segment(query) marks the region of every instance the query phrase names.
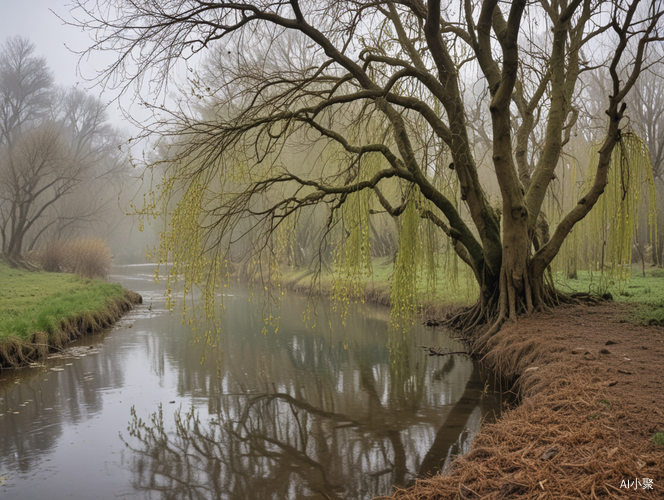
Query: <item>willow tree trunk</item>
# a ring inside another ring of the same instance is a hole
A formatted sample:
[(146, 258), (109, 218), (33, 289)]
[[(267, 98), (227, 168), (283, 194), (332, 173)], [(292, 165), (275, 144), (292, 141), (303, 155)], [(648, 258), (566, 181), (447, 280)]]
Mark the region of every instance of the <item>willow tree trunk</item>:
[(523, 310), (531, 312), (533, 307), (531, 280), (529, 269), (530, 239), (528, 235), (527, 212), (518, 207), (513, 209), (504, 217), (503, 244), (503, 258), (500, 279), (500, 316), (515, 319), (518, 313)]

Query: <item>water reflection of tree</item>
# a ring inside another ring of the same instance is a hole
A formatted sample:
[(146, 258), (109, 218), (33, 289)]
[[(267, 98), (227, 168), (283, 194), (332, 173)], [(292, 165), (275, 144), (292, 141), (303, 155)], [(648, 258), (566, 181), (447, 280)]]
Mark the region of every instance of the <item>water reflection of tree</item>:
[(475, 373), (469, 378), (462, 396), (449, 412), (428, 449), (419, 454), (411, 441), (418, 436), (409, 433), (413, 428), (427, 424), (416, 413), (395, 411), (380, 400), (375, 373), (370, 363), (360, 363), (360, 383), (366, 396), (363, 412), (351, 415), (330, 410), (303, 397), (283, 392), (267, 393), (249, 398), (237, 395), (224, 397), (219, 408), (220, 412), (204, 422), (195, 410), (175, 412), (174, 430), (165, 423), (162, 409), (152, 415), (148, 422), (142, 421), (134, 411), (129, 428), (130, 437), (125, 441), (133, 453), (130, 459), (135, 474), (134, 487), (157, 494), (158, 498), (222, 498), (227, 499), (264, 498), (333, 499), (370, 497), (390, 491), (393, 484), (404, 485), (417, 474), (428, 474), (441, 465), (455, 448), (459, 450), (467, 434), (466, 425), (472, 413), (476, 413), (482, 390), (482, 383)]
[[(158, 498), (222, 498), (226, 499), (265, 498), (364, 498), (391, 491), (392, 484), (405, 485), (420, 472), (421, 464), (443, 464), (453, 446), (462, 450), (469, 416), (481, 414), (474, 404), (454, 405), (460, 399), (468, 402), (471, 387), (475, 398), (481, 393), (481, 384), (471, 362), (463, 358), (442, 360), (427, 357), (411, 346), (446, 341), (427, 330), (417, 329), (406, 339), (396, 332), (388, 333), (386, 319), (349, 311), (349, 330), (333, 315), (325, 328), (306, 329), (300, 320), (304, 305), (296, 300), (283, 302), (280, 333), (261, 334), (262, 320), (246, 300), (236, 299), (224, 321), (225, 334), (220, 337), (216, 351), (208, 352), (202, 363), (199, 347), (180, 340), (179, 323), (171, 325), (173, 333), (161, 337), (163, 352), (176, 372), (178, 396), (207, 403), (206, 407), (199, 405), (200, 414), (180, 409), (171, 423), (171, 413), (160, 410), (144, 423), (135, 413), (126, 442), (133, 452), (125, 458), (134, 474), (134, 486)], [(453, 436), (438, 428), (447, 415), (447, 424), (456, 423), (458, 431)]]

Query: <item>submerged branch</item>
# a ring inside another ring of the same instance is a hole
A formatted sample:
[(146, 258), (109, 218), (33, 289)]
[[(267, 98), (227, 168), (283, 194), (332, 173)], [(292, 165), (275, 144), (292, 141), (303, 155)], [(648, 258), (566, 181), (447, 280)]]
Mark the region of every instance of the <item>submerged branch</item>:
[(446, 348), (436, 348), (428, 346), (414, 346), (423, 350), (430, 356), (445, 356), (459, 354), (464, 354), (470, 356), (470, 353), (466, 351), (451, 351)]

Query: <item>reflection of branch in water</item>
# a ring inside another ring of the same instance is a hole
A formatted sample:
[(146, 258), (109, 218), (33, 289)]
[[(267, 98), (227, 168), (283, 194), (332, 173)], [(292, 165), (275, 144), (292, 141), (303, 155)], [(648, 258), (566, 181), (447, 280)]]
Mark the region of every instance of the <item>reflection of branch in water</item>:
[(301, 401), (286, 393), (276, 393), (272, 394), (267, 394), (254, 397), (250, 402), (245, 411), (246, 412), (250, 410), (252, 404), (262, 401), (270, 402), (273, 400), (278, 399), (283, 401), (307, 412), (321, 417), (339, 422), (346, 423), (345, 427), (352, 426), (359, 426), (361, 422), (349, 418), (344, 415), (319, 409), (310, 404), (305, 401)]
[[(220, 498), (232, 500), (251, 498), (344, 499), (367, 498), (390, 491), (393, 484), (404, 485), (415, 471), (409, 472), (408, 465), (419, 467), (421, 442), (431, 424), (424, 419), (421, 411), (411, 411), (418, 406), (420, 375), (401, 377), (402, 396), (395, 401), (393, 392), (383, 394), (377, 389), (388, 382), (374, 364), (364, 359), (358, 362), (359, 385), (367, 399), (362, 409), (351, 417), (339, 411), (328, 411), (322, 399), (316, 406), (299, 394), (293, 395), (283, 392), (262, 395), (250, 398), (244, 395), (227, 395), (219, 399), (219, 411), (208, 422), (202, 423), (194, 410), (176, 412), (173, 432), (165, 429), (162, 407), (145, 423), (133, 411), (129, 429), (132, 440), (125, 441), (133, 453), (131, 465), (135, 475), (135, 488), (156, 494), (161, 499), (187, 499)], [(439, 431), (431, 448), (424, 457), (420, 472), (432, 470), (449, 454), (450, 447), (459, 440), (459, 433), (449, 429)], [(473, 383), (469, 382), (462, 397), (447, 418), (446, 424), (464, 421), (455, 427), (463, 432), (468, 417), (475, 407), (468, 399)], [(406, 400), (410, 408), (402, 408)], [(409, 373), (404, 365), (403, 374)]]
[[(369, 395), (369, 421), (381, 429), (389, 429), (388, 421), (389, 417), (386, 413), (376, 389), (376, 382), (372, 371), (366, 363), (360, 363), (360, 380), (362, 385)], [(393, 460), (393, 465), (394, 475), (393, 484), (399, 486), (403, 486), (407, 472), (405, 448), (401, 439), (401, 434), (398, 430), (392, 429), (385, 432), (392, 445), (394, 455)]]
[(434, 372), (432, 379), (435, 380), (444, 380), (447, 375), (451, 372), (455, 365), (455, 357), (449, 357), (446, 361), (442, 368)]
[(128, 432), (140, 445), (124, 440), (133, 452), (132, 466), (135, 476), (134, 484), (137, 489), (154, 492), (161, 498), (185, 499), (214, 498), (242, 499), (251, 498), (363, 498), (390, 489), (391, 477), (375, 479), (368, 475), (351, 473), (380, 467), (385, 468), (387, 453), (383, 443), (361, 438), (362, 429), (343, 429), (333, 424), (352, 420), (339, 415), (318, 411), (310, 405), (280, 395), (258, 398), (250, 402), (236, 400), (235, 409), (229, 412), (241, 417), (237, 420), (224, 423), (219, 419), (213, 419), (203, 425), (194, 409), (185, 413), (176, 411), (174, 432), (166, 432), (162, 407), (145, 422), (133, 412)]
[(483, 388), (482, 383), (477, 376), (477, 367), (473, 364), (473, 372), (468, 380), (463, 394), (447, 415), (445, 420), (439, 429), (432, 445), (420, 464), (418, 474), (419, 478), (430, 476), (439, 472), (447, 457), (455, 452), (458, 453), (459, 443), (464, 436), (468, 419), (478, 406), (478, 402), (482, 395)]

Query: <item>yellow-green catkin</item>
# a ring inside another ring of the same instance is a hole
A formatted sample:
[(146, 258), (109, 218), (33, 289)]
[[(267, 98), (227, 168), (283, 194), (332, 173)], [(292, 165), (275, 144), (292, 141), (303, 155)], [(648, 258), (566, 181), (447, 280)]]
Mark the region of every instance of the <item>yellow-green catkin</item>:
[[(372, 192), (366, 189), (356, 192), (350, 193), (339, 212), (340, 240), (335, 250), (334, 271), (332, 286), (333, 297), (336, 309), (340, 311), (345, 320), (350, 301), (363, 301), (366, 283), (372, 273), (370, 233), (370, 224), (369, 219), (372, 200)], [(370, 178), (380, 168), (381, 158), (376, 154), (369, 154), (359, 162), (360, 173), (357, 177), (357, 182)]]
[(418, 275), (417, 270), (422, 247), (418, 235), (420, 216), (416, 201), (411, 198), (399, 219), (398, 251), (395, 259), (391, 290), (392, 323), (399, 323), (403, 321), (411, 321), (417, 313), (417, 287)]
[[(649, 152), (644, 142), (632, 130), (624, 131), (612, 153), (607, 186), (588, 216), (577, 224), (563, 246), (560, 253), (554, 262), (554, 269), (565, 273), (571, 277), (577, 269), (588, 271), (593, 275), (598, 274), (600, 290), (605, 288), (611, 282), (623, 283), (630, 279), (634, 235), (639, 223), (641, 212), (644, 208), (648, 210), (647, 219), (652, 232), (651, 241), (656, 241), (656, 227), (655, 188)], [(598, 160), (598, 146), (591, 148), (588, 163), (588, 169), (585, 181), (579, 184), (574, 194), (577, 198), (587, 191), (594, 182)], [(576, 169), (570, 173), (576, 178)]]

